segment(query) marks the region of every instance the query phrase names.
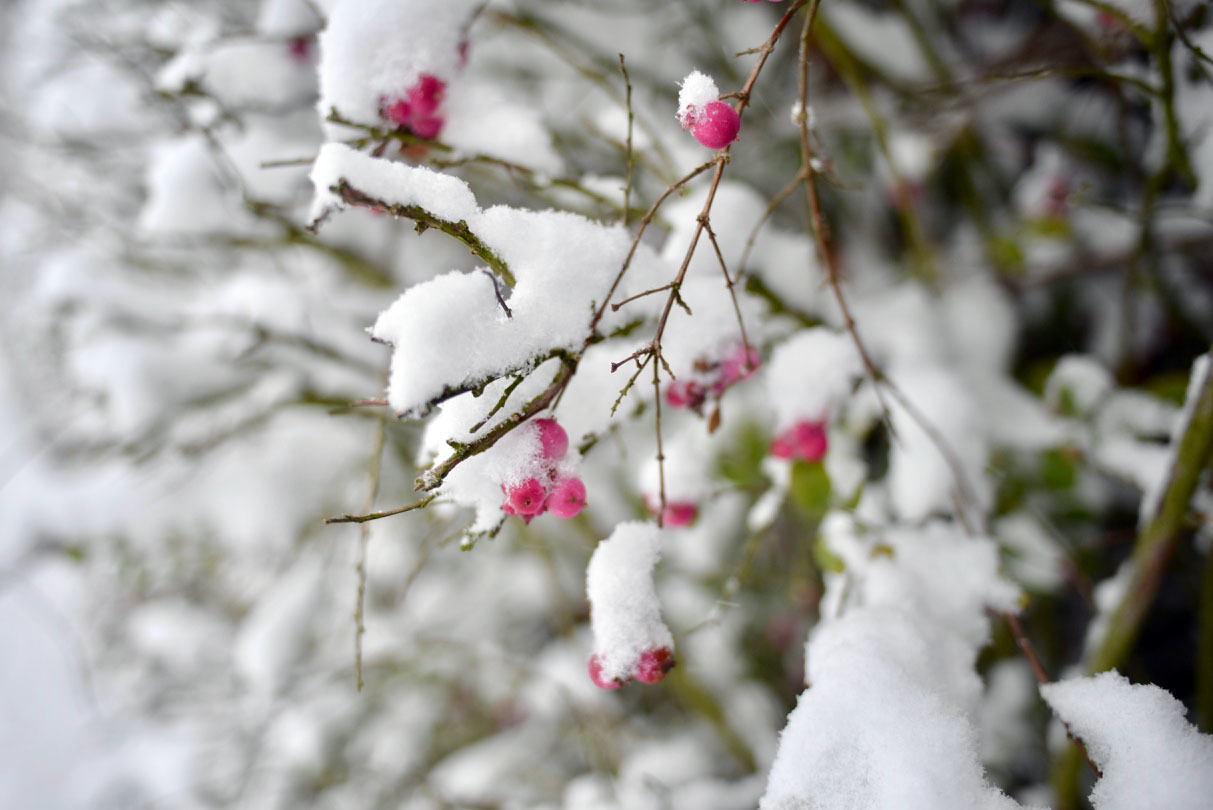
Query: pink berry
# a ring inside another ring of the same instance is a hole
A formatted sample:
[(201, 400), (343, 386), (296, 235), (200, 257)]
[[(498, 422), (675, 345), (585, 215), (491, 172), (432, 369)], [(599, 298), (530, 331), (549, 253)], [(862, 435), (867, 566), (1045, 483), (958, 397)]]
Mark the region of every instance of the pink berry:
[(591, 680), (595, 685), (602, 689), (611, 690), (619, 689), (622, 685), (621, 681), (617, 679), (606, 679), (603, 674), (603, 663), (601, 657), (596, 653), (589, 658), (588, 665), (588, 673)]
[(730, 105), (718, 100), (705, 105), (692, 130), (692, 134), (701, 145), (711, 149), (720, 149), (732, 143), (736, 138), (740, 128), (740, 116)]
[(759, 353), (754, 347), (747, 348), (743, 346), (738, 348), (722, 361), (720, 368), (720, 379), (713, 388), (718, 394), (734, 383), (748, 379), (754, 374), (760, 364), (761, 360)]
[(408, 101), (413, 108), (415, 116), (421, 118), (430, 117), (436, 112), (444, 97), (446, 85), (441, 79), (429, 74), (422, 74), (418, 80), (408, 91)]
[(536, 478), (530, 478), (511, 487), (507, 492), (507, 500), (503, 510), (516, 515), (523, 517), (532, 517), (540, 514), (544, 511), (547, 494), (542, 484)]
[(289, 39), (288, 46), (288, 53), (293, 60), (300, 63), (304, 63), (309, 61), (311, 53), (311, 41), (309, 37), (304, 36), (300, 36)]
[(676, 665), (671, 650), (663, 647), (643, 652), (640, 657), (634, 674), (636, 679), (647, 684), (654, 684), (660, 682), (665, 676), (667, 672)]
[(670, 527), (680, 527), (690, 525), (697, 517), (697, 506), (691, 502), (667, 502), (663, 515), (663, 525)]
[(557, 517), (563, 519), (569, 519), (578, 515), (586, 505), (586, 489), (583, 483), (579, 478), (574, 477), (558, 481), (546, 501), (546, 509)]
[(828, 439), (824, 423), (815, 421), (801, 421), (777, 437), (772, 443), (770, 453), (779, 458), (795, 458), (810, 462), (820, 461), (826, 454), (828, 447)]
[(569, 445), (567, 433), (554, 419), (536, 419), (535, 423), (537, 427), (542, 448), (542, 457), (547, 460), (558, 460), (564, 457)]
[(705, 391), (702, 385), (692, 380), (676, 380), (666, 389), (666, 401), (673, 408), (697, 408), (702, 404), (705, 397)]
[(388, 105), (384, 112), (387, 118), (390, 122), (398, 126), (404, 127), (409, 125), (411, 118), (410, 114), (411, 112), (410, 105), (405, 101), (401, 100)]

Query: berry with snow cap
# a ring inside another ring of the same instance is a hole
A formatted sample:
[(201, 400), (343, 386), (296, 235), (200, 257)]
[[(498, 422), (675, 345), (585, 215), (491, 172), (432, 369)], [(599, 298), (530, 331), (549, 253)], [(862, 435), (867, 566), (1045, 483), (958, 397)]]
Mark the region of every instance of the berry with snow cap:
[(603, 662), (601, 656), (595, 653), (589, 657), (587, 668), (589, 676), (592, 682), (601, 689), (608, 690), (615, 690), (620, 688), (624, 683), (617, 679), (608, 679), (603, 676)]
[(566, 455), (569, 443), (566, 431), (554, 420), (545, 418), (535, 420), (542, 448), (542, 455), (544, 459), (552, 461), (561, 459)]
[(544, 511), (547, 494), (543, 486), (537, 478), (529, 478), (507, 489), (507, 505), (513, 514), (524, 517), (532, 517), (540, 514)]
[(642, 683), (653, 684), (660, 682), (676, 664), (670, 649), (663, 647), (642, 652), (634, 673), (635, 678)]

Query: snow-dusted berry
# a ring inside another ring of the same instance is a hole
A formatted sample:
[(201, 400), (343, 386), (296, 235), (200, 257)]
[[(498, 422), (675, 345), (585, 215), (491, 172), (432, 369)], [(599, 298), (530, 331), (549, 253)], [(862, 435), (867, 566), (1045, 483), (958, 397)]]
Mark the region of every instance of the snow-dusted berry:
[(555, 461), (564, 457), (567, 451), (569, 442), (566, 431), (553, 419), (536, 419), (535, 423), (542, 447), (542, 457), (547, 460)]
[(825, 426), (822, 422), (808, 421), (801, 421), (775, 438), (771, 446), (771, 453), (774, 457), (789, 459), (799, 459), (810, 462), (820, 461), (825, 455), (828, 448), (828, 441)]
[(733, 384), (750, 378), (756, 371), (760, 364), (761, 358), (756, 348), (740, 346), (721, 362), (718, 381), (714, 384), (714, 390), (719, 394)]
[(430, 74), (423, 74), (412, 86), (407, 89), (403, 97), (393, 100), (383, 99), (381, 103), (383, 114), (389, 121), (399, 127), (405, 128), (420, 138), (432, 139), (438, 136), (445, 122), (444, 118), (437, 113), (445, 94), (446, 86), (442, 80)]
[(615, 679), (606, 679), (603, 673), (603, 662), (601, 657), (596, 653), (591, 655), (588, 661), (588, 673), (591, 680), (595, 685), (602, 689), (611, 690), (619, 689), (622, 685), (622, 681)]
[(532, 517), (540, 514), (544, 511), (547, 493), (541, 482), (535, 478), (529, 478), (507, 489), (506, 495), (507, 499), (503, 508), (507, 513), (525, 517)]
[(574, 477), (564, 479), (557, 482), (548, 496), (546, 503), (546, 509), (559, 518), (569, 519), (578, 515), (586, 505), (586, 489), (583, 482), (578, 478)]
[(737, 111), (727, 103), (717, 100), (706, 105), (696, 119), (692, 129), (692, 134), (701, 145), (711, 149), (721, 149), (736, 140), (740, 127), (740, 117)]
[(654, 684), (660, 682), (665, 676), (667, 672), (675, 666), (675, 661), (670, 649), (663, 647), (645, 651), (640, 655), (634, 674), (636, 680), (648, 684)]
[(673, 381), (666, 391), (666, 401), (673, 408), (697, 408), (703, 403), (706, 393), (704, 387), (694, 380), (684, 380)]

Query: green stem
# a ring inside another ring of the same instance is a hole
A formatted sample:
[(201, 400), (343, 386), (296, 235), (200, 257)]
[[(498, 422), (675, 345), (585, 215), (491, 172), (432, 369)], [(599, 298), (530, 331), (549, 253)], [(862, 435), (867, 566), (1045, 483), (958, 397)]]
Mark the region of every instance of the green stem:
[(1087, 663), (1087, 671), (1092, 674), (1112, 669), (1122, 664), (1136, 641), (1185, 523), (1189, 502), (1208, 463), (1213, 445), (1213, 370), (1206, 370), (1205, 380), (1193, 394), (1196, 398), (1190, 419), (1177, 443), (1175, 460), (1156, 513), (1140, 533), (1131, 557), (1132, 575), (1124, 597), (1111, 616), (1107, 633)]

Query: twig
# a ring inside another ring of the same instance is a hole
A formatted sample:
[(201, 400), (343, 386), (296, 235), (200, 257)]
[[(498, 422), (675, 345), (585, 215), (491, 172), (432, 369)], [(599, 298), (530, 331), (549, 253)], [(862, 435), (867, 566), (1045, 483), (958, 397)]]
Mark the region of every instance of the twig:
[(627, 132), (625, 153), (626, 171), (622, 219), (622, 224), (626, 227), (628, 223), (630, 207), (630, 196), (634, 164), (633, 143), (633, 136), (634, 114), (632, 106), (632, 87), (625, 62), (624, 55), (619, 53), (619, 65), (625, 82), (626, 90)]
[[(513, 288), (516, 282), (512, 273), (504, 261), (470, 229), (465, 221), (453, 222), (441, 219), (419, 206), (387, 202), (373, 197), (352, 186), (345, 178), (341, 178), (330, 190), (348, 204), (370, 208), (413, 220), (421, 231), (431, 227), (443, 232), (464, 244), (473, 255), (483, 259), (508, 287)], [(314, 231), (317, 223), (313, 223), (308, 229)]]
[[(1011, 613), (1002, 613), (1002, 617), (1005, 621), (1019, 649), (1028, 663), (1035, 677), (1041, 686), (1051, 683), (1036, 653), (1032, 643), (1025, 633), (1017, 616)], [(1098, 778), (1102, 778), (1102, 773), (1091, 759), (1084, 743), (1071, 730), (1068, 724), (1063, 722), (1067, 735), (1076, 747), (1092, 772)]]
[(424, 507), (437, 498), (437, 493), (426, 497), (417, 502), (403, 507), (360, 515), (346, 515), (326, 519), (325, 524), (356, 523), (360, 524), (411, 511)]
[[(370, 529), (366, 521), (362, 521), (360, 527), (358, 558), (355, 566), (357, 585), (354, 619), (355, 627), (354, 642), (356, 691), (361, 692), (364, 685), (362, 670), (363, 637), (365, 633), (365, 602), (367, 575), (366, 563), (370, 536)], [(368, 472), (370, 483), (364, 512), (368, 512), (373, 506), (379, 490), (381, 465), (386, 436), (386, 420), (381, 418), (377, 421), (374, 445)]]

